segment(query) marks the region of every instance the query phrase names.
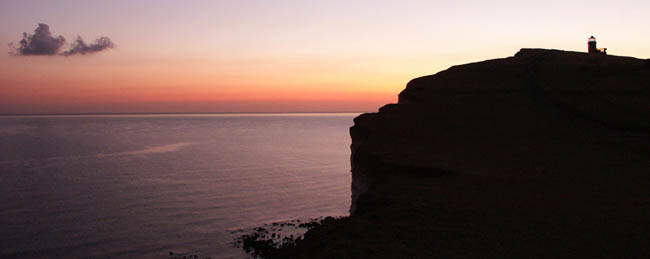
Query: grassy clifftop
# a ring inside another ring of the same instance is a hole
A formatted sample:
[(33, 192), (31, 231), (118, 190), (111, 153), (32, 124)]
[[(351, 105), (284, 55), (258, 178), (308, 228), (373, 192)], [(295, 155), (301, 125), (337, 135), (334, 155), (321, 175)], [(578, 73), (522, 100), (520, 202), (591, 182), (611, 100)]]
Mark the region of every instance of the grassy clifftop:
[(603, 126), (625, 130), (640, 131), (646, 133), (650, 133), (650, 101), (648, 97), (650, 93), (650, 60), (643, 60), (634, 58), (603, 55), (592, 55), (585, 53), (535, 49), (523, 49), (513, 57), (457, 66), (434, 75), (417, 78), (409, 82), (405, 90), (400, 93), (400, 103), (426, 103), (430, 96), (448, 93), (486, 93), (528, 91), (537, 98), (542, 97), (547, 104), (552, 104), (560, 111), (599, 123)]

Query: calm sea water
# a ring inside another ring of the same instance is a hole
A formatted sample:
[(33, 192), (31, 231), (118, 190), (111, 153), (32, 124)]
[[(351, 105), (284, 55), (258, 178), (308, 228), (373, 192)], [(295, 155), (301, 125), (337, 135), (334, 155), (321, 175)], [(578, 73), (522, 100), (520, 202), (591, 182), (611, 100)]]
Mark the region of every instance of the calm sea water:
[(244, 115), (166, 115), (32, 116), (0, 117), (0, 257), (94, 257), (168, 258), (170, 250), (180, 254), (192, 253), (204, 257), (246, 257), (242, 251), (232, 246), (232, 230), (245, 229), (273, 222), (329, 216), (347, 215), (350, 203), (349, 127), (357, 114), (248, 114)]

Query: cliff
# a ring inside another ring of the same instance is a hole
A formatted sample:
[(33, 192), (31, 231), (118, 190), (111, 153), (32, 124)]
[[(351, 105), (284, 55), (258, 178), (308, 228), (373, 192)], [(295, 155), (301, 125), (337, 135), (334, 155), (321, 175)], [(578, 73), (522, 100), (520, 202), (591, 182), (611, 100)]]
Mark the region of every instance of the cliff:
[(356, 118), (350, 132), (352, 137), (351, 158), (353, 178), (351, 216), (310, 230), (297, 246), (280, 251), (281, 257), (330, 258), (532, 257), (638, 257), (650, 255), (650, 95), (650, 61), (633, 58), (539, 49), (523, 49), (512, 57), (456, 66), (436, 74), (413, 79), (399, 95), (399, 103), (383, 106), (377, 113), (364, 114)]

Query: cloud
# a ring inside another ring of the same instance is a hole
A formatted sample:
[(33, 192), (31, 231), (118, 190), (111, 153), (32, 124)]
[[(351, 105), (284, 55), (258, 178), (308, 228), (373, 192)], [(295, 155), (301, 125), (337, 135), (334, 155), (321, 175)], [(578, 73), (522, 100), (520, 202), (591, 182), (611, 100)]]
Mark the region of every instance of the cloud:
[(78, 36), (76, 40), (72, 43), (69, 50), (63, 51), (61, 54), (61, 49), (66, 42), (66, 39), (62, 36), (53, 36), (48, 25), (47, 24), (39, 23), (33, 34), (23, 32), (23, 38), (19, 43), (18, 48), (14, 47), (13, 43), (9, 46), (13, 49), (9, 54), (26, 56), (29, 55), (45, 55), (49, 56), (56, 55), (70, 56), (79, 54), (83, 55), (96, 53), (114, 47), (115, 45), (110, 38), (104, 36), (96, 39), (94, 43), (89, 44), (84, 41), (81, 36)]
[(16, 50), (15, 54), (22, 55), (56, 55), (65, 43), (66, 39), (62, 36), (53, 37), (51, 33), (48, 25), (40, 23), (34, 31), (34, 34), (23, 33), (23, 39), (19, 42), (20, 46)]
[(95, 40), (95, 43), (88, 45), (79, 35), (72, 45), (70, 49), (62, 53), (62, 55), (67, 56), (78, 54), (87, 55), (85, 54), (90, 54), (114, 47), (114, 43), (107, 37), (101, 37)]

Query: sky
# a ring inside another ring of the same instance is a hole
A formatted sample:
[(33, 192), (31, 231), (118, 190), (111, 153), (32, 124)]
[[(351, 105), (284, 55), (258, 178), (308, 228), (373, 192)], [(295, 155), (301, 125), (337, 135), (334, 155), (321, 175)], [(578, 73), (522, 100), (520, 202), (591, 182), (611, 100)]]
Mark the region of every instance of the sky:
[[(607, 47), (609, 54), (650, 59), (650, 15), (650, 0), (621, 1), (497, 1), (380, 1), (307, 1), (246, 1), (207, 1), (123, 0), (101, 1), (0, 0), (0, 114), (50, 113), (245, 112), (371, 112), (387, 103), (396, 102), (398, 94), (410, 79), (439, 72), (453, 65), (512, 56), (521, 48), (547, 48), (586, 52), (588, 36), (595, 35), (600, 47)], [(61, 53), (74, 47), (76, 37), (80, 36), (89, 45), (102, 36), (110, 38), (113, 47), (77, 55), (21, 55), (16, 53), (24, 32), (32, 34), (40, 23), (47, 24), (53, 36), (66, 37)]]

